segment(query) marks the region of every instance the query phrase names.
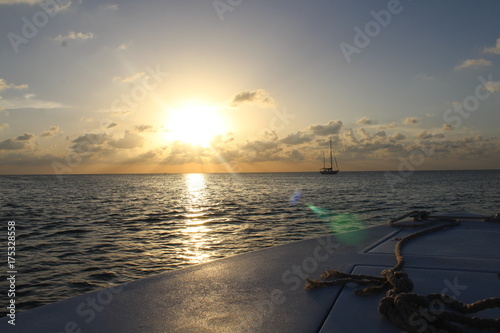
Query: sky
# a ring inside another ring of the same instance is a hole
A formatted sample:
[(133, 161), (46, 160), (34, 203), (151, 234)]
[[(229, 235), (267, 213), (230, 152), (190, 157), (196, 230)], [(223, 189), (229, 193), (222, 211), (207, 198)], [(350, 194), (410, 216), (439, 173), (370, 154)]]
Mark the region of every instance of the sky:
[(500, 163), (500, 2), (492, 0), (396, 1), (352, 0), (310, 1), (293, 0), (253, 1), (248, 0), (122, 1), (109, 2), (85, 0), (0, 0), (0, 174), (160, 173), (197, 172), (266, 172), (319, 171), (331, 140), (341, 171), (468, 169), (500, 169)]

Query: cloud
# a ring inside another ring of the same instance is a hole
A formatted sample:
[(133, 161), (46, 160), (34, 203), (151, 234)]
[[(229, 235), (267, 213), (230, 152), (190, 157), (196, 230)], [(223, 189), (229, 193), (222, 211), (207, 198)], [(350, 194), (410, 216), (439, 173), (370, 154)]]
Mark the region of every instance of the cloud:
[(8, 89), (14, 89), (19, 90), (28, 88), (28, 86), (27, 84), (17, 85), (11, 83), (9, 84), (6, 83), (4, 79), (0, 78), (0, 91)]
[(499, 37), (496, 41), (496, 45), (494, 47), (486, 48), (484, 50), (485, 54), (486, 53), (500, 54), (500, 39)]
[(277, 141), (265, 140), (254, 140), (256, 141), (252, 141), (248, 142), (241, 147), (243, 149), (252, 151), (261, 152), (278, 148), (279, 144)]
[(96, 162), (100, 158), (99, 163), (117, 163), (117, 157), (120, 151), (141, 147), (143, 143), (143, 138), (137, 134), (133, 133), (129, 131), (125, 131), (124, 136), (121, 138), (114, 139), (113, 136), (105, 133), (88, 133), (81, 135), (75, 139), (71, 140), (72, 145), (68, 148), (80, 156), (78, 157), (87, 162), (92, 159)]
[(130, 42), (120, 44), (116, 49), (121, 51), (126, 50), (133, 44), (133, 41), (128, 41)]
[(363, 117), (359, 119), (354, 123), (364, 125), (369, 125), (376, 124), (376, 121), (373, 120), (367, 117)]
[[(71, 153), (77, 153), (82, 165), (102, 164), (117, 165), (137, 165), (142, 164), (179, 165), (186, 163), (198, 163), (202, 164), (213, 163), (221, 165), (226, 162), (229, 170), (238, 168), (249, 163), (262, 162), (286, 162), (315, 161), (320, 164), (320, 151), (328, 146), (328, 138), (323, 133), (338, 127), (338, 133), (331, 135), (337, 156), (340, 161), (370, 160), (377, 161), (397, 160), (398, 156), (408, 156), (414, 149), (421, 149), (422, 144), (436, 146), (433, 158), (456, 158), (462, 155), (467, 158), (473, 159), (477, 157), (492, 159), (491, 154), (499, 152), (499, 140), (476, 137), (461, 139), (447, 139), (440, 129), (421, 131), (410, 138), (394, 129), (381, 130), (372, 128), (367, 130), (361, 128), (343, 129), (340, 121), (331, 121), (326, 124), (306, 126), (303, 130), (291, 133), (281, 139), (272, 131), (267, 131), (256, 139), (243, 142), (235, 140), (234, 135), (218, 136), (210, 147), (197, 147), (181, 141), (176, 141), (166, 146), (159, 146), (146, 149), (140, 149), (145, 140), (138, 134), (142, 131), (149, 131), (155, 128), (150, 125), (138, 125), (118, 137), (108, 134), (84, 134), (69, 142)], [(1, 166), (28, 160), (28, 152), (32, 155), (29, 165), (43, 165), (49, 167), (56, 157), (51, 161), (35, 150), (27, 150), (35, 143), (33, 134), (26, 134), (0, 142)], [(56, 125), (47, 131), (55, 132)], [(312, 129), (320, 134), (315, 134)], [(4, 160), (7, 155), (9, 160)]]
[(336, 145), (342, 147), (341, 151), (345, 158), (350, 159), (361, 159), (366, 160), (367, 158), (376, 159), (387, 159), (399, 153), (403, 150), (403, 145), (396, 142), (395, 137), (402, 140), (404, 136), (387, 136), (386, 132), (382, 131), (378, 132), (371, 136), (365, 131), (357, 131), (363, 136), (359, 139), (355, 137), (354, 130), (350, 129), (345, 131), (341, 137), (342, 141)]
[(53, 126), (48, 130), (44, 131), (41, 133), (41, 137), (49, 137), (53, 136), (59, 131), (59, 127), (57, 126)]
[(342, 137), (343, 141), (347, 144), (359, 143), (358, 142), (358, 141), (355, 135), (354, 136), (354, 131), (351, 129), (350, 129), (343, 132)]
[[(50, 1), (49, 0), (51, 9), (46, 10), (49, 12), (59, 12), (69, 7), (72, 3), (72, 1), (68, 0), (64, 1), (58, 0), (56, 1)], [(3, 5), (34, 5), (38, 4), (42, 1), (40, 0), (0, 0), (0, 6)], [(62, 4), (60, 3), (65, 3), (63, 2), (67, 2), (66, 4)], [(81, 0), (77, 1), (81, 2)]]
[[(177, 165), (187, 163), (221, 163), (221, 157), (217, 158), (217, 155), (225, 155), (227, 158), (227, 155), (220, 152), (215, 153), (215, 151), (210, 147), (194, 146), (188, 143), (180, 141), (175, 141), (165, 149), (168, 150), (168, 156), (159, 163), (162, 164)], [(228, 163), (228, 160), (224, 161)]]
[(64, 46), (66, 46), (68, 41), (71, 40), (80, 40), (84, 41), (86, 40), (90, 40), (94, 38), (94, 36), (92, 32), (86, 33), (70, 31), (65, 35), (61, 35), (61, 34), (54, 38), (55, 41), (59, 42)]
[(358, 134), (363, 135), (361, 136), (366, 138), (370, 136), (369, 135), (366, 130), (365, 128), (361, 128), (359, 129), (358, 130)]
[(342, 121), (338, 120), (333, 120), (331, 121), (325, 125), (315, 124), (316, 125), (311, 125), (306, 129), (316, 135), (323, 136), (338, 134), (341, 129), (343, 125)]
[(289, 159), (292, 160), (297, 161), (301, 161), (305, 159), (305, 158), (301, 152), (297, 150), (294, 149), (288, 153), (289, 155)]
[(242, 161), (248, 163), (256, 162), (260, 162), (277, 161), (285, 159), (285, 156), (283, 156), (283, 149), (277, 145), (275, 146), (268, 142), (270, 144), (267, 146), (258, 146), (259, 143), (255, 143), (256, 145), (254, 150), (250, 150), (246, 155), (242, 156)]
[[(454, 159), (464, 154), (464, 156), (474, 156), (479, 154), (483, 154), (485, 158), (491, 159), (492, 153), (498, 152), (500, 146), (496, 138), (486, 139), (477, 137), (471, 138), (465, 142), (460, 139), (455, 139), (451, 140), (447, 139), (442, 129), (422, 131), (414, 135), (403, 134), (396, 129), (388, 129), (387, 132), (381, 131), (372, 134), (364, 128), (356, 129), (349, 129), (342, 131), (338, 137), (339, 141), (334, 144), (337, 153), (340, 160), (395, 160), (400, 156), (409, 156), (414, 150), (422, 150), (422, 145), (432, 145), (436, 147), (436, 151), (433, 155), (432, 159)], [(410, 119), (408, 123), (413, 124), (416, 119)]]
[(413, 125), (419, 123), (419, 119), (416, 117), (408, 117), (403, 120), (403, 123), (409, 125)]
[(380, 131), (373, 134), (373, 136), (372, 136), (367, 132), (365, 128), (361, 128), (359, 129), (358, 130), (358, 134), (359, 134), (363, 137), (360, 139), (365, 140), (376, 140), (380, 138), (386, 138), (387, 136), (386, 132), (384, 131)]
[(496, 138), (484, 138), (481, 136), (477, 136), (473, 137), (467, 137), (455, 140), (442, 140), (433, 142), (434, 149), (433, 158), (453, 158), (463, 160), (467, 159), (471, 160), (475, 160), (479, 159), (486, 160), (496, 159), (500, 154), (500, 141)]
[(158, 156), (158, 152), (153, 150), (152, 150), (145, 153), (139, 155), (138, 157), (142, 160), (149, 159), (153, 159)]
[(138, 79), (142, 77), (147, 73), (144, 72), (139, 72), (137, 73), (132, 75), (128, 77), (124, 77), (118, 76), (113, 77), (112, 81), (115, 82), (117, 81), (122, 82), (128, 83), (133, 82)]
[(78, 154), (82, 154), (92, 152), (100, 151), (102, 146), (106, 141), (108, 137), (106, 134), (100, 134), (89, 133), (82, 135), (71, 141), (75, 145), (69, 147)]
[(119, 5), (117, 4), (100, 4), (98, 7), (103, 10), (117, 11), (119, 9)]
[(399, 132), (396, 132), (389, 136), (389, 139), (396, 141), (400, 141), (406, 139), (406, 136), (403, 134)]
[(495, 92), (499, 92), (500, 90), (500, 81), (489, 81), (484, 85), (483, 89), (488, 91), (492, 93)]
[(417, 78), (427, 80), (432, 80), (433, 78), (433, 77), (427, 74), (423, 73), (420, 73), (416, 75)]
[(239, 149), (244, 151), (242, 158), (244, 162), (252, 162), (275, 161), (280, 160), (280, 153), (284, 150), (280, 145), (277, 134), (273, 131), (266, 131), (256, 140), (252, 141), (248, 141), (240, 146)]
[(441, 129), (447, 131), (454, 130), (455, 128), (449, 123), (445, 123), (443, 124)]
[(110, 123), (107, 127), (106, 125), (106, 129), (110, 129), (118, 126), (118, 124), (113, 122), (114, 123)]
[(130, 158), (125, 159), (123, 162), (125, 164), (137, 164), (156, 163), (162, 163), (160, 162), (162, 161), (158, 159), (162, 156), (163, 149), (154, 149)]
[(0, 131), (1, 131), (6, 128), (10, 126), (9, 125), (8, 123), (0, 123)]
[(8, 139), (1, 142), (0, 143), (0, 150), (19, 150), (24, 149), (25, 145), (25, 143), (21, 142), (11, 139)]
[(33, 139), (34, 138), (34, 134), (30, 133), (24, 133), (26, 134), (17, 137), (16, 140), (21, 141), (28, 141)]
[(7, 153), (2, 154), (2, 158), (0, 160), (0, 165), (8, 165), (26, 167), (26, 166), (37, 167), (37, 170), (39, 170), (38, 168), (43, 166), (48, 167), (52, 169), (51, 167), (54, 162), (58, 162), (64, 164), (68, 162), (63, 158), (59, 157), (49, 154), (33, 154), (31, 151), (27, 153), (23, 153), (22, 151), (12, 151)]
[(399, 126), (397, 122), (391, 122), (391, 123), (379, 125), (379, 127), (377, 128), (384, 129), (393, 129), (398, 127)]
[(123, 149), (131, 149), (135, 148), (140, 147), (142, 146), (143, 138), (139, 135), (125, 130), (124, 137), (117, 140), (110, 140), (109, 145), (114, 148)]
[(305, 143), (311, 142), (313, 138), (314, 137), (310, 134), (306, 134), (300, 131), (298, 131), (298, 132), (290, 134), (280, 141), (282, 143), (289, 145), (299, 145)]
[(6, 5), (21, 4), (25, 4), (34, 5), (40, 2), (40, 0), (0, 0), (0, 5)]
[(9, 110), (18, 109), (50, 109), (63, 108), (67, 106), (57, 102), (53, 102), (36, 99), (34, 94), (26, 94), (21, 97), (15, 97), (7, 99), (0, 99), (0, 108), (11, 109)]
[(482, 59), (468, 59), (464, 61), (459, 65), (455, 67), (455, 70), (459, 70), (467, 68), (477, 68), (491, 66), (492, 62), (488, 60)]
[(105, 143), (108, 137), (109, 136), (103, 133), (96, 134), (92, 133), (88, 133), (83, 135), (82, 135), (71, 141), (72, 142), (78, 144), (82, 143), (89, 142), (95, 145), (101, 145)]
[(141, 125), (136, 125), (134, 130), (137, 132), (141, 133), (142, 132), (158, 132), (158, 130), (152, 125), (148, 125), (145, 124)]
[(250, 103), (259, 104), (265, 106), (275, 106), (275, 101), (266, 90), (262, 89), (258, 89), (252, 91), (248, 90), (238, 93), (233, 99), (230, 106), (236, 107), (242, 104), (246, 103)]
[(7, 139), (1, 142), (0, 143), (0, 150), (21, 150), (25, 148), (30, 146), (32, 143), (31, 139), (34, 139), (35, 135), (31, 133), (26, 133), (24, 134), (13, 139), (14, 138)]
[(444, 134), (440, 133), (434, 134), (428, 132), (424, 130), (425, 131), (420, 132), (417, 136), (417, 138), (422, 139), (442, 139), (445, 137)]

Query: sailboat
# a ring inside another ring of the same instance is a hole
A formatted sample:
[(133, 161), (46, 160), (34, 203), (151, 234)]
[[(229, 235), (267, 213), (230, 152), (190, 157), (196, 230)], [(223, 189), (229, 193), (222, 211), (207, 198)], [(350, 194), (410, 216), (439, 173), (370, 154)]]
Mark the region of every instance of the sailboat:
[[(332, 148), (332, 143), (330, 139), (329, 143), (330, 151), (330, 167), (328, 168), (326, 167), (325, 163), (325, 156), (323, 152), (323, 167), (320, 171), (321, 174), (337, 174), (339, 171), (339, 169), (337, 161)], [(335, 169), (333, 169), (333, 162), (335, 159)]]

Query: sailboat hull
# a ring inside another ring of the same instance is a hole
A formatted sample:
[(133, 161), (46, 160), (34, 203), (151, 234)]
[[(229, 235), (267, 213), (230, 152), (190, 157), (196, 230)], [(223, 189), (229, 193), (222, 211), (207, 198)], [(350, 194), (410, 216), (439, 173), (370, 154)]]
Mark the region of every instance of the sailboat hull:
[(338, 170), (323, 170), (319, 172), (322, 174), (336, 174), (340, 171)]

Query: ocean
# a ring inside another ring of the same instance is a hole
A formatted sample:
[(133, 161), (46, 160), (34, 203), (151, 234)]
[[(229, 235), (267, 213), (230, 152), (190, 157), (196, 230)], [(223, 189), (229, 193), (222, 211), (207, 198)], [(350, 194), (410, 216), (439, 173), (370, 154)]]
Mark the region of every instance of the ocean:
[[(341, 172), (336, 175), (321, 175), (317, 173), (177, 174), (127, 175), (0, 176), (0, 214), (2, 235), (1, 248), (3, 261), (0, 285), (0, 293), (7, 296), (7, 221), (15, 221), (16, 310), (21, 311), (106, 287), (184, 267), (280, 244), (387, 223), (391, 219), (413, 210), (427, 210), (435, 213), (454, 212), (468, 212), (489, 215), (500, 212), (500, 170), (487, 171), (420, 171), (403, 173), (393, 172)], [(6, 315), (7, 297), (1, 297), (1, 316)]]

